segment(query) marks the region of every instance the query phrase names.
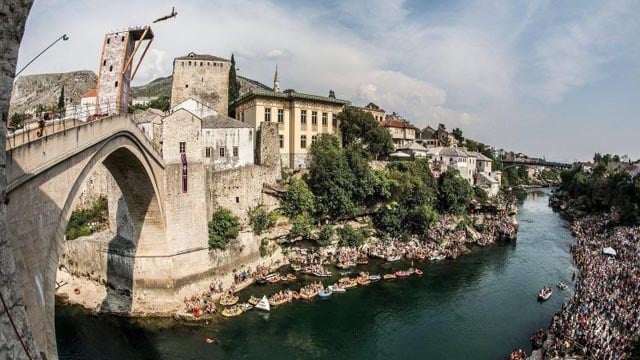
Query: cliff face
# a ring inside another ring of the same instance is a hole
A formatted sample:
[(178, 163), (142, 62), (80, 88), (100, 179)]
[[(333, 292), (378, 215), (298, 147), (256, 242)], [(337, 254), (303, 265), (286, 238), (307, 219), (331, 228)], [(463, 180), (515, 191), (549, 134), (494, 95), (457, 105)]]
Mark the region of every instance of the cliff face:
[(65, 73), (59, 73), (28, 75), (18, 77), (14, 84), (10, 104), (10, 113), (23, 112), (28, 112), (34, 109), (38, 104), (47, 105), (53, 105), (57, 104), (62, 86), (64, 86), (65, 100), (66, 104), (79, 103), (81, 95), (90, 89), (95, 88), (97, 81), (97, 75), (92, 71), (84, 70)]

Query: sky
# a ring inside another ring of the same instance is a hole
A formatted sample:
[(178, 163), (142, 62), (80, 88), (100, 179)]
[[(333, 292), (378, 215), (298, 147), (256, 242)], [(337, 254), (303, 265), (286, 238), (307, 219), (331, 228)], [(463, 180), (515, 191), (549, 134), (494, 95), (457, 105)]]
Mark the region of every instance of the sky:
[(104, 33), (134, 25), (148, 24), (176, 7), (177, 18), (151, 25), (156, 36), (133, 84), (144, 84), (158, 77), (171, 75), (173, 58), (195, 52), (228, 58), (234, 53), (239, 74), (272, 86), (274, 67), (278, 65), (281, 88), (322, 95), (334, 89), (336, 96), (361, 106), (373, 101), (390, 113), (395, 111), (420, 128), (441, 123), (449, 129), (462, 128), (464, 136), (502, 148), (559, 161), (588, 160), (597, 152), (640, 157), (640, 116), (640, 0), (591, 0), (569, 1), (533, 0), (460, 1), (348, 0), (309, 1), (121, 0), (102, 1), (36, 0), (29, 16), (19, 55), (18, 69), (64, 32), (70, 40), (56, 44), (22, 74), (64, 72), (78, 70), (97, 70)]

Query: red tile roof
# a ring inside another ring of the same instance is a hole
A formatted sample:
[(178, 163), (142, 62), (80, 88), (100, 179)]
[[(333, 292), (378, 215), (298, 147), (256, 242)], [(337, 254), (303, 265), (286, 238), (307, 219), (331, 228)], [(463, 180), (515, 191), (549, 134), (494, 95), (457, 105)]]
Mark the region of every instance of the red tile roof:
[(408, 123), (400, 121), (394, 120), (385, 120), (378, 123), (382, 127), (386, 127), (405, 128), (410, 128), (415, 129), (415, 127)]
[(82, 94), (81, 98), (84, 98), (97, 97), (97, 89), (95, 88), (93, 88), (83, 94)]

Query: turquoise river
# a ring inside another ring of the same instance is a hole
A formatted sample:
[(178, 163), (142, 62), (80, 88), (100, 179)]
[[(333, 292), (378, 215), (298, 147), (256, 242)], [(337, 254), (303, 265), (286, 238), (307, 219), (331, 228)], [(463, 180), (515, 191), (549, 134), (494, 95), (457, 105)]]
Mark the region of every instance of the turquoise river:
[[(415, 264), (425, 272), (425, 276), (379, 282), (349, 290), (344, 294), (335, 294), (326, 300), (300, 301), (273, 310), (268, 314), (252, 311), (235, 318), (216, 320), (208, 324), (193, 324), (153, 319), (140, 320), (111, 317), (95, 317), (73, 306), (57, 306), (56, 311), (56, 326), (58, 349), (61, 359), (327, 359), (504, 359), (516, 347), (530, 352), (529, 338), (536, 329), (547, 327), (553, 315), (572, 293), (572, 287), (562, 292), (557, 289), (549, 301), (540, 304), (535, 297), (542, 286), (563, 281), (569, 285), (574, 270), (569, 248), (573, 240), (566, 223), (548, 207), (549, 191), (530, 191), (519, 205), (518, 220), (520, 224), (517, 242), (474, 249), (472, 253), (454, 260)], [(249, 295), (275, 292), (278, 288), (273, 286), (255, 286), (239, 294), (244, 301)], [(370, 264), (371, 273), (407, 268), (408, 264)], [(206, 344), (203, 340), (207, 337), (215, 339), (216, 343)]]

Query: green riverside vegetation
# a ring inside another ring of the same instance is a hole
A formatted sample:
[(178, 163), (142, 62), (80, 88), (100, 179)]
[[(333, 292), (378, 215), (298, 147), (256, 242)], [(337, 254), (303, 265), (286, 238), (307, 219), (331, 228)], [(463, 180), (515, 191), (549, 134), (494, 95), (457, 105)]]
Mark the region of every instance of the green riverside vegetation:
[(595, 166), (590, 173), (584, 172), (581, 165), (577, 164), (571, 169), (561, 173), (561, 183), (560, 190), (566, 191), (569, 196), (569, 207), (587, 213), (605, 212), (614, 209), (620, 212), (622, 222), (629, 224), (640, 224), (640, 176), (632, 177), (624, 168), (625, 163), (621, 163), (616, 156), (595, 154), (594, 159)]
[(211, 221), (208, 224), (208, 229), (209, 247), (212, 249), (225, 249), (228, 243), (232, 240), (238, 238), (240, 227), (239, 219), (227, 209), (223, 208), (218, 208), (213, 212)]
[(88, 236), (103, 229), (108, 222), (108, 203), (106, 197), (100, 197), (92, 203), (90, 207), (86, 209), (80, 209), (73, 211), (70, 218), (65, 232), (67, 240), (73, 240), (83, 236)]

